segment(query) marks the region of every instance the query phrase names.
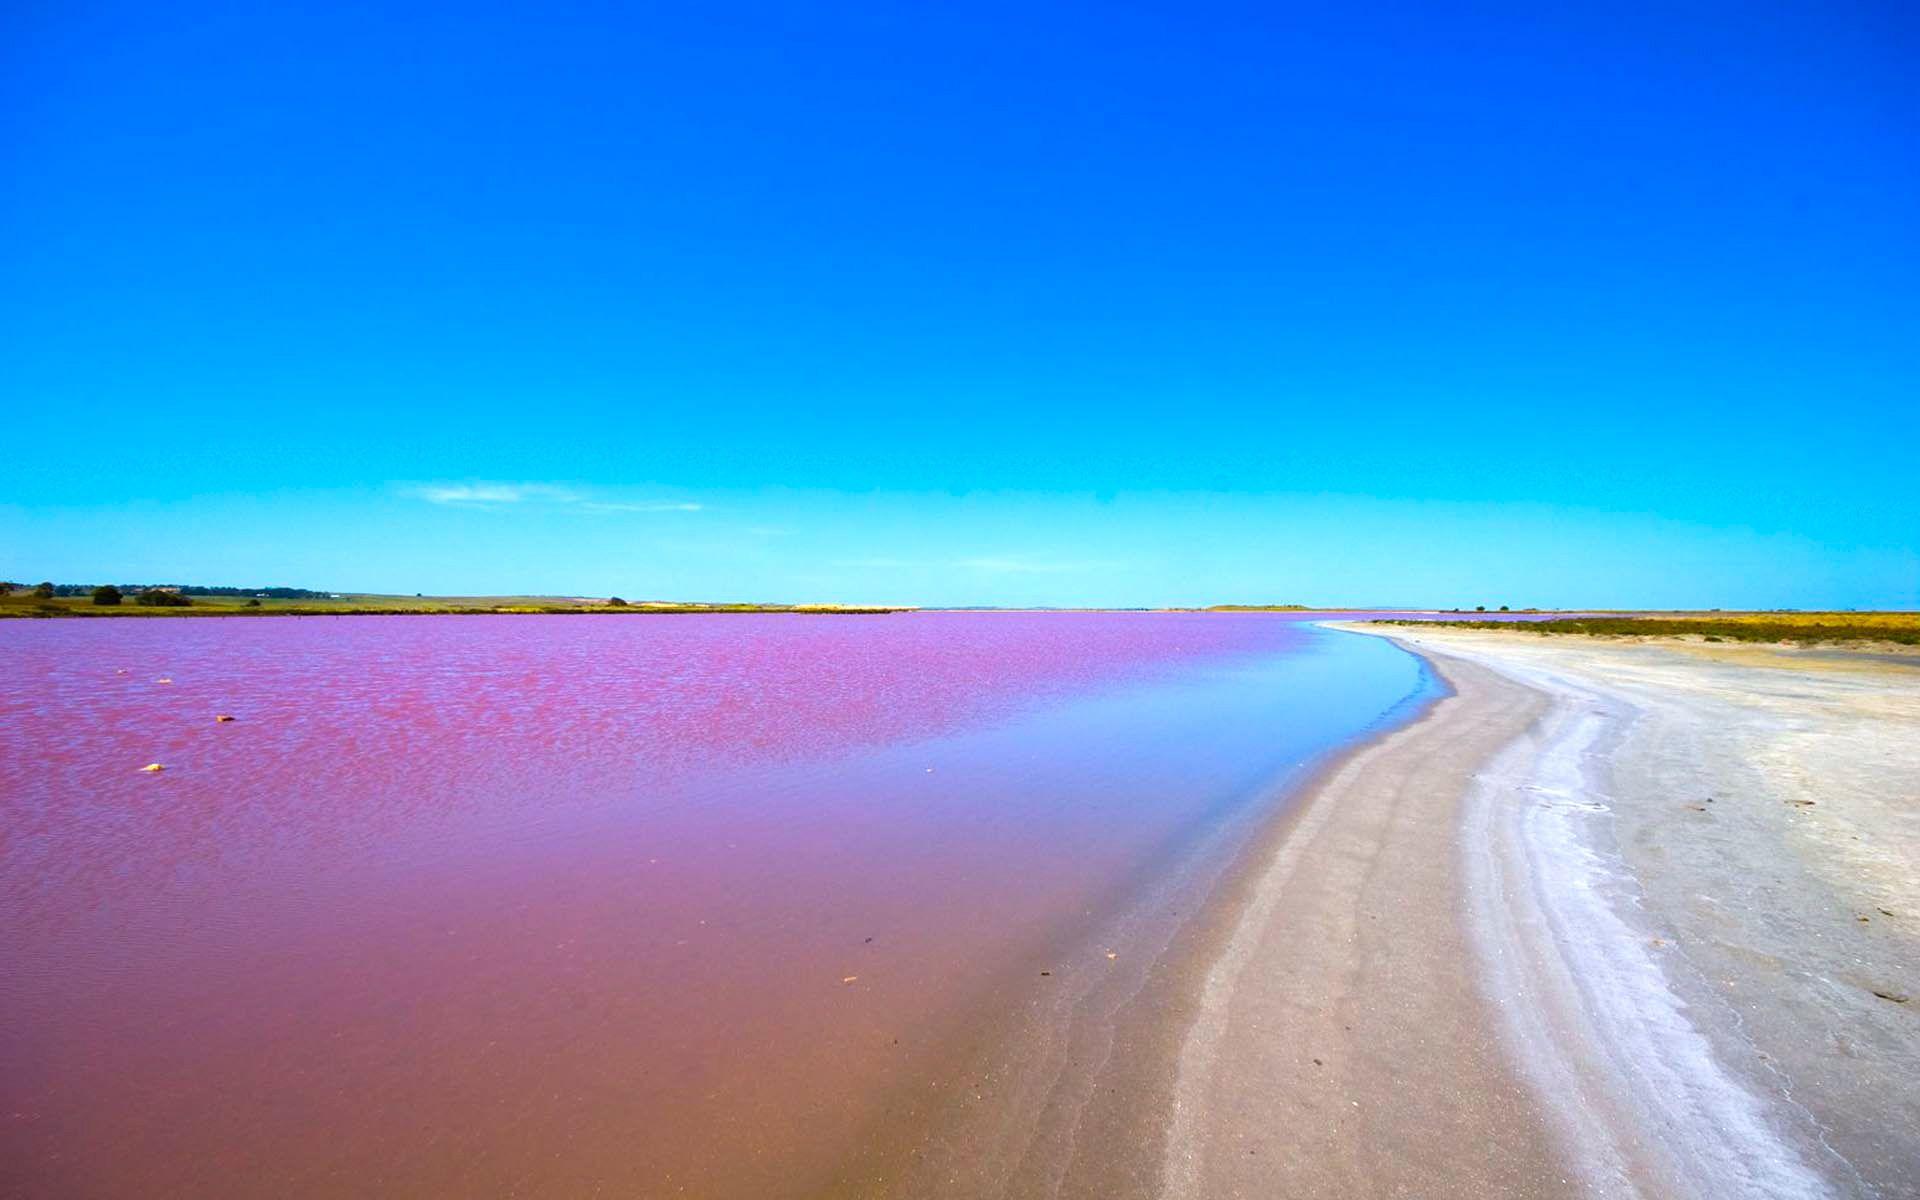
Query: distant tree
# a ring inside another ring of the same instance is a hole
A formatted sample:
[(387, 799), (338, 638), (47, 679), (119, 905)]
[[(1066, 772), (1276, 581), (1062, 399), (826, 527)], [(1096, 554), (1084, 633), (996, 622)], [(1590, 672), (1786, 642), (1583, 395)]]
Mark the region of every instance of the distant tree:
[(628, 603), (624, 599), (617, 596), (613, 596), (608, 599), (607, 603), (609, 607), (627, 607)]
[(149, 607), (184, 607), (191, 606), (192, 600), (178, 593), (153, 590), (146, 590), (137, 594), (134, 601), (137, 605)]
[(43, 599), (49, 599), (53, 597), (55, 592), (54, 585), (50, 582), (42, 582), (33, 589), (33, 594), (36, 598)]
[(1476, 606), (1475, 611), (1483, 613), (1487, 610), (1484, 605)]
[(122, 602), (122, 593), (112, 585), (101, 585), (94, 588), (91, 593), (92, 603), (97, 606), (119, 606)]
[(1505, 605), (1501, 605), (1499, 608), (1499, 611), (1504, 613), (1509, 611), (1509, 606)]
[(252, 608), (259, 608), (263, 606), (258, 598), (249, 598), (246, 602), (245, 607)]
[(16, 589), (18, 585), (10, 581), (0, 581), (0, 596), (9, 595)]
[(189, 585), (177, 587), (179, 594), (194, 596), (256, 597), (282, 599), (313, 599), (326, 598), (328, 593), (313, 590), (287, 587), (231, 586)]

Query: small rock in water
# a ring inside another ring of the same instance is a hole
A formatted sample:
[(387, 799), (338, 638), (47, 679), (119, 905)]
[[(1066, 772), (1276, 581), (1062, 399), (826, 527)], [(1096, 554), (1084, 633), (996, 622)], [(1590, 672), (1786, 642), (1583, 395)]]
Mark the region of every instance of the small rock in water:
[(232, 722), (236, 719), (232, 715), (224, 714), (217, 714), (215, 718), (217, 723), (227, 723)]
[(155, 773), (163, 771), (165, 769), (163, 765), (159, 763), (151, 763), (142, 767), (141, 771), (149, 773)]

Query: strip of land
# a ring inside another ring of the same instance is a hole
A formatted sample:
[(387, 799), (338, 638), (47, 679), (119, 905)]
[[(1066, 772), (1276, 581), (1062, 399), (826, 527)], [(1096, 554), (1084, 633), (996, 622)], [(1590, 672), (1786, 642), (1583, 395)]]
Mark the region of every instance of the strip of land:
[(349, 593), (319, 598), (165, 593), (179, 598), (168, 604), (145, 604), (133, 593), (110, 604), (99, 604), (87, 596), (41, 596), (28, 589), (0, 596), (0, 618), (124, 618), (290, 616), (352, 616), (520, 614), (595, 614), (608, 615), (730, 613), (775, 613), (873, 615), (904, 610), (886, 606), (616, 601), (599, 598), (524, 596), (451, 596), (439, 597)]
[[(1536, 635), (1570, 635), (1625, 638), (1696, 639), (1704, 644), (1727, 642), (1872, 645), (1920, 646), (1920, 612), (1740, 612), (1597, 614), (1532, 617), (1496, 621), (1448, 616), (1447, 622), (1451, 628), (1512, 631), (1517, 628)], [(1432, 623), (1425, 620), (1390, 619), (1381, 623), (1414, 625)]]

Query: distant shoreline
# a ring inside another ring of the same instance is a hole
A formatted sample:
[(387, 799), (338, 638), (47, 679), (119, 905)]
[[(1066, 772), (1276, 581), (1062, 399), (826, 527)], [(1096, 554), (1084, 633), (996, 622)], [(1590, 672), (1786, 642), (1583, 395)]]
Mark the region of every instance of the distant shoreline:
[[(1642, 639), (1696, 639), (1708, 643), (1724, 642), (1805, 644), (1872, 642), (1920, 648), (1920, 612), (1759, 612), (1548, 615), (1520, 622), (1448, 617), (1445, 623), (1452, 628), (1529, 634)], [(1412, 628), (1434, 623), (1423, 620), (1375, 618), (1371, 624)]]
[(638, 614), (669, 615), (722, 614), (880, 615), (942, 612), (1275, 614), (1302, 617), (1350, 617), (1384, 627), (1415, 628), (1441, 622), (1453, 628), (1611, 639), (1833, 645), (1911, 653), (1920, 649), (1920, 611), (1624, 611), (1526, 609), (1496, 613), (1462, 610), (1231, 604), (1153, 607), (994, 607), (726, 602), (626, 601), (587, 597), (531, 596), (424, 596), (342, 592), (335, 598), (253, 596), (230, 589), (214, 594), (175, 591), (187, 603), (149, 606), (137, 602), (138, 593), (126, 593), (118, 604), (95, 604), (88, 595), (39, 596), (27, 589), (0, 596), (0, 619), (23, 619)]
[[(12, 596), (0, 601), (0, 619), (187, 618), (363, 616), (495, 615), (614, 615), (637, 614), (678, 615), (705, 613), (781, 613), (819, 615), (882, 615), (913, 610), (905, 608), (870, 606), (721, 604), (643, 604), (609, 605), (603, 602), (559, 604), (465, 603), (373, 605), (346, 601), (331, 605), (308, 602), (263, 602), (258, 608), (234, 603), (227, 597), (208, 598), (196, 597), (191, 605), (174, 607), (144, 607), (129, 603), (112, 606), (97, 606), (84, 598), (24, 599)], [(202, 602), (217, 599), (223, 603)]]

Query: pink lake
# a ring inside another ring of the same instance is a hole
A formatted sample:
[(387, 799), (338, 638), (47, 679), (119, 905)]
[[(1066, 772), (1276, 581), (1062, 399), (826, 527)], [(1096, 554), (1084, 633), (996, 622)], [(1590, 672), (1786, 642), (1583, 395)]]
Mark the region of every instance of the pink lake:
[(1389, 645), (1270, 614), (917, 613), (880, 616), (650, 615), (88, 620), (0, 622), (0, 1179), (9, 1194), (101, 1196), (809, 1195), (839, 1186), (883, 1130), (917, 1115), (954, 1065), (957, 1030), (975, 1036), (1025, 989), (1103, 967), (1087, 943), (1152, 885), (1185, 877), (1278, 805), (1315, 761), (1407, 714), (1434, 686), (1417, 661)]

